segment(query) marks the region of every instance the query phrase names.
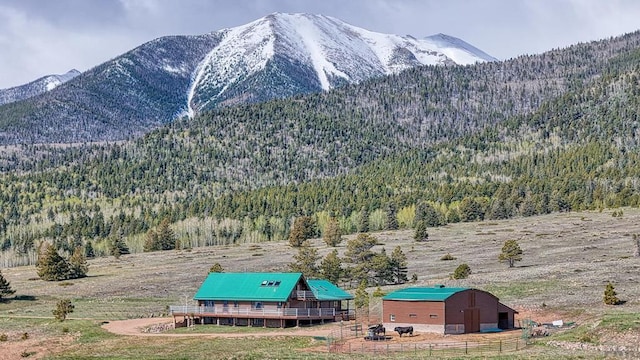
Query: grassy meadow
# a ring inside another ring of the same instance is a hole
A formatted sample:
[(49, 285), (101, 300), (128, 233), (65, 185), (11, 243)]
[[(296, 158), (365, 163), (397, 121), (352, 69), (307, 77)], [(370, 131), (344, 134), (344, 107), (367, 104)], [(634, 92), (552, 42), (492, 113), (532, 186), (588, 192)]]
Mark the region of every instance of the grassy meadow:
[[(503, 358), (609, 358), (625, 354), (618, 351), (623, 345), (631, 348), (640, 342), (640, 284), (638, 280), (640, 258), (634, 257), (633, 234), (640, 234), (640, 209), (625, 208), (621, 217), (611, 215), (613, 211), (566, 213), (498, 221), (453, 224), (429, 230), (429, 241), (416, 243), (410, 230), (372, 233), (381, 243), (374, 250), (385, 248), (388, 254), (399, 245), (407, 256), (409, 277), (416, 273), (417, 283), (381, 288), (386, 292), (408, 285), (429, 286), (436, 284), (474, 287), (493, 292), (503, 303), (520, 311), (520, 317), (545, 322), (557, 319), (576, 322), (575, 328), (538, 339), (525, 349)], [(197, 337), (138, 337), (114, 335), (101, 328), (102, 323), (113, 320), (165, 316), (169, 305), (192, 304), (191, 298), (206, 276), (212, 264), (218, 262), (228, 271), (285, 271), (295, 251), (283, 242), (273, 242), (196, 248), (185, 250), (125, 255), (119, 258), (106, 257), (89, 260), (89, 277), (63, 282), (45, 282), (38, 279), (33, 265), (2, 269), (3, 274), (16, 292), (14, 299), (0, 303), (0, 335), (7, 335), (0, 348), (8, 348), (0, 358), (105, 359), (158, 359), (367, 358), (365, 355), (326, 354), (326, 342), (315, 338), (279, 336), (252, 339)], [(523, 259), (512, 269), (497, 259), (504, 240), (516, 239), (523, 250)], [(51, 313), (57, 300), (70, 298), (76, 309), (64, 323), (55, 321)], [(602, 300), (606, 282), (612, 282), (623, 305), (605, 306)], [(473, 272), (468, 279), (451, 281), (450, 276), (460, 263), (467, 263)], [(322, 257), (332, 250), (319, 239), (313, 239)], [(374, 317), (380, 310), (380, 300), (374, 298), (370, 308)], [(427, 355), (419, 354), (395, 354), (395, 358)], [(447, 261), (440, 259), (448, 252), (456, 259)], [(345, 249), (344, 242), (337, 248), (342, 255)], [(181, 334), (189, 330), (174, 330), (171, 334)], [(571, 349), (579, 342), (584, 350)], [(248, 337), (254, 329), (246, 329)]]

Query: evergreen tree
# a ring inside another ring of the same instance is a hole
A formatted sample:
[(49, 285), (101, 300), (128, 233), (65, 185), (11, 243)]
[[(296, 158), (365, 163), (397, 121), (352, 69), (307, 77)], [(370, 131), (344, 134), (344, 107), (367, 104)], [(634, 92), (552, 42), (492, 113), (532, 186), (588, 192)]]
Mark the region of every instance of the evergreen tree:
[(338, 251), (335, 249), (327, 254), (321, 262), (320, 267), (320, 271), (323, 278), (337, 285), (342, 278), (344, 274), (344, 270), (342, 266), (342, 262), (338, 255)]
[(209, 270), (209, 273), (220, 273), (224, 272), (224, 268), (220, 264), (216, 262), (217, 263), (213, 264)]
[(157, 233), (158, 249), (161, 250), (169, 250), (176, 249), (180, 246), (177, 246), (177, 239), (175, 234), (169, 225), (169, 218), (164, 218), (158, 227)]
[(403, 252), (401, 247), (397, 246), (393, 251), (390, 258), (390, 264), (395, 284), (402, 284), (408, 281), (408, 277), (407, 276), (408, 272), (407, 267), (407, 257)]
[(521, 261), (523, 252), (520, 247), (516, 240), (506, 240), (499, 255), (499, 260), (508, 262), (510, 268), (514, 267), (515, 261)]
[(371, 261), (371, 266), (378, 286), (384, 285), (390, 282), (393, 282), (394, 276), (392, 267), (391, 260), (387, 254), (385, 249), (383, 247), (380, 252), (374, 255)]
[(11, 288), (9, 280), (7, 282), (0, 269), (0, 302), (8, 296), (14, 294), (15, 292), (16, 291)]
[(81, 278), (86, 277), (88, 270), (88, 265), (86, 259), (84, 255), (84, 251), (81, 247), (77, 247), (72, 255), (69, 259), (69, 272), (70, 270), (69, 278), (75, 279), (76, 278)]
[(110, 248), (111, 255), (112, 255), (117, 258), (118, 258), (122, 255), (129, 254), (130, 252), (128, 247), (122, 235), (122, 234), (119, 236), (114, 237), (111, 241)]
[(459, 206), (460, 219), (464, 222), (469, 222), (483, 220), (484, 218), (484, 211), (482, 206), (476, 199), (472, 198), (465, 197), (461, 202)]
[(418, 242), (427, 241), (429, 235), (427, 231), (427, 227), (424, 221), (419, 221), (416, 225), (415, 231), (414, 234), (414, 240)]
[(43, 253), (40, 254), (37, 265), (37, 274), (42, 280), (49, 281), (57, 281), (69, 279), (70, 273), (69, 263), (62, 257), (58, 253), (57, 249), (53, 246), (47, 244)]
[(367, 287), (367, 282), (363, 279), (356, 290), (354, 298), (354, 304), (357, 310), (368, 310), (369, 304), (369, 295), (366, 289)]
[(315, 226), (314, 222), (312, 218), (307, 216), (300, 216), (295, 219), (293, 226), (289, 234), (289, 245), (293, 247), (298, 247), (302, 246), (305, 241), (313, 236), (315, 232), (314, 226)]
[(156, 251), (160, 250), (160, 244), (158, 235), (153, 229), (149, 229), (146, 234), (145, 237), (145, 241), (143, 245), (143, 251), (145, 252), (149, 252)]
[(323, 233), (323, 240), (328, 246), (335, 247), (339, 245), (342, 241), (342, 237), (341, 231), (339, 227), (338, 222), (335, 218), (330, 218), (325, 227)]
[(74, 308), (74, 306), (71, 302), (71, 301), (67, 299), (62, 299), (64, 300), (60, 300), (56, 303), (56, 307), (52, 312), (56, 319), (62, 322), (63, 321), (65, 320), (68, 314), (73, 312)]
[(603, 300), (606, 305), (618, 305), (621, 301), (617, 298), (617, 294), (613, 285), (611, 282), (608, 282), (604, 291), (604, 298)]
[(360, 214), (360, 220), (358, 226), (358, 232), (363, 233), (365, 233), (369, 231), (369, 212), (367, 207), (362, 207)]
[(387, 204), (385, 215), (386, 213), (385, 225), (385, 229), (388, 230), (397, 230), (399, 226), (397, 216), (397, 212), (396, 208), (394, 204), (390, 202), (390, 203)]
[(318, 278), (319, 274), (319, 270), (317, 265), (317, 261), (321, 258), (320, 257), (316, 248), (310, 245), (308, 241), (305, 241), (302, 246), (298, 247), (298, 252), (294, 256), (294, 262), (289, 264), (289, 269), (293, 272), (301, 272), (305, 277), (309, 279)]
[(85, 257), (89, 259), (95, 257), (95, 254), (91, 240), (87, 241), (85, 247), (84, 246), (85, 253)]
[(373, 272), (371, 261), (375, 254), (371, 249), (378, 243), (378, 239), (366, 233), (361, 233), (355, 238), (347, 241), (345, 255), (345, 261), (353, 265), (349, 269), (351, 278), (359, 282), (365, 281), (369, 282), (371, 270)]

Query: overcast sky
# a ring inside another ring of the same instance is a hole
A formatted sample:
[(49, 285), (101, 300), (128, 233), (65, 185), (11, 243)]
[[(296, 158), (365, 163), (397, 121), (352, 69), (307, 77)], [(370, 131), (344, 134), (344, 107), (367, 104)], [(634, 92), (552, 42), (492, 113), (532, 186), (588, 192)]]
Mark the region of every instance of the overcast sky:
[(442, 33), (458, 37), (499, 59), (506, 59), (524, 54), (533, 54), (575, 43), (610, 37), (640, 29), (640, 1), (636, 0), (0, 0), (0, 89), (23, 84), (48, 74), (63, 73), (73, 68), (84, 71), (157, 37), (180, 34), (201, 34), (244, 24), (274, 12), (301, 12), (333, 16), (349, 23), (372, 31), (419, 37)]

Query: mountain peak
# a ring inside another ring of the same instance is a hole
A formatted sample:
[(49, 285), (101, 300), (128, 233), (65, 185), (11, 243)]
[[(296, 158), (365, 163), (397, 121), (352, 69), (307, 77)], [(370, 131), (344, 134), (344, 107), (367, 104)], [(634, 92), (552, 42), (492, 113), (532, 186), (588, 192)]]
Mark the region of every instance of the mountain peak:
[[(411, 36), (378, 33), (354, 26), (333, 17), (303, 13), (280, 13), (276, 12), (247, 24), (219, 31), (222, 40), (205, 58), (200, 64), (189, 92), (188, 108), (190, 115), (221, 103), (234, 103), (247, 101), (258, 101), (265, 97), (287, 96), (302, 92), (324, 91), (348, 83), (356, 83), (375, 77), (392, 74), (413, 67), (423, 65), (454, 64), (466, 65), (495, 59), (459, 39), (443, 35), (437, 39), (417, 39)], [(256, 92), (254, 82), (267, 73), (270, 81), (282, 89), (267, 90), (268, 94)]]

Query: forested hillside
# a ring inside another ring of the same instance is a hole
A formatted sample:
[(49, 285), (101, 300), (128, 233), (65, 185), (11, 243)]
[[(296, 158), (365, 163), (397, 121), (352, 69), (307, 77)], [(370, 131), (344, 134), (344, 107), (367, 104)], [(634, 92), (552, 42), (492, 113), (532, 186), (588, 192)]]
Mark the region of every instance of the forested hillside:
[(420, 67), (396, 75), (324, 93), (255, 105), (223, 109), (165, 127), (132, 142), (59, 149), (37, 145), (6, 149), (0, 192), (0, 234), (3, 266), (34, 261), (37, 244), (46, 239), (68, 252), (91, 241), (98, 254), (107, 254), (115, 239), (124, 239), (132, 251), (142, 251), (145, 234), (168, 218), (183, 247), (287, 238), (294, 216), (311, 215), (315, 221), (314, 235), (320, 235), (329, 218), (337, 218), (343, 233), (380, 230), (397, 220), (398, 226), (409, 228), (424, 220), (430, 227), (449, 222), (528, 216), (550, 212), (639, 205), (640, 199), (638, 131), (640, 34), (636, 33), (609, 40), (585, 44), (502, 62), (463, 67)]

